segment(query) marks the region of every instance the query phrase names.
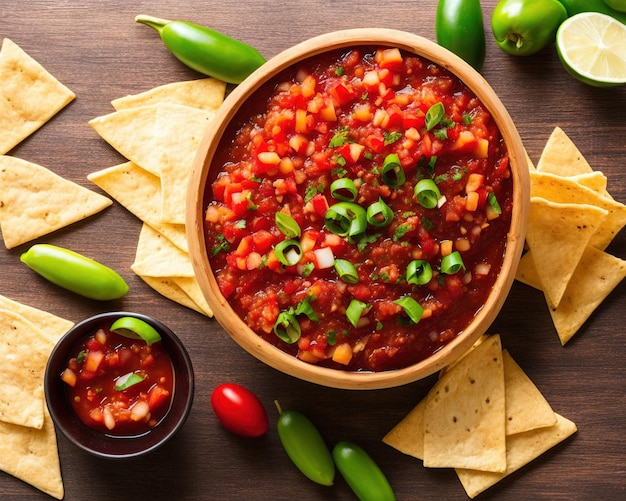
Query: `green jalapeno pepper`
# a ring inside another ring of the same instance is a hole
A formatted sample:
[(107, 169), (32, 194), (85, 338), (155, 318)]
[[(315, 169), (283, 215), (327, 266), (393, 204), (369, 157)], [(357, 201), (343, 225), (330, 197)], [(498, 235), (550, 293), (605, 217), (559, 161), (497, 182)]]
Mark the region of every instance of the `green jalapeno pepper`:
[(123, 297), (128, 292), (129, 287), (122, 277), (115, 271), (91, 259), (70, 250), (48, 244), (36, 244), (20, 256), (20, 260), (37, 273), (54, 284), (78, 294), (96, 300), (110, 300)]
[(343, 441), (336, 444), (332, 452), (332, 456), (339, 471), (360, 501), (395, 501), (396, 497), (392, 488), (388, 480), (379, 467), (367, 452), (359, 446), (353, 443), (347, 441)]
[(138, 22), (154, 28), (160, 35), (163, 42), (173, 55), (187, 66), (201, 73), (229, 83), (238, 84), (265, 62), (263, 56), (254, 48), (240, 41), (203, 26), (188, 22), (176, 20), (172, 21), (145, 15), (139, 15), (134, 20)]
[(482, 10), (479, 0), (439, 0), (436, 15), (436, 37), (438, 44), (446, 48), (460, 57), (473, 66), (476, 70), (480, 71), (484, 63), (486, 48)]
[(296, 467), (309, 479), (321, 485), (330, 486), (334, 483), (335, 467), (332, 456), (318, 429), (307, 417), (299, 412), (291, 410), (283, 410), (278, 402), (274, 402), (279, 412), (279, 418), (277, 424), (277, 429), (280, 441), (287, 454)]
[[(608, 15), (626, 24), (626, 13), (616, 10), (610, 6), (614, 5), (618, 7), (618, 2), (613, 3), (603, 0), (558, 0), (566, 9), (569, 16), (572, 16), (584, 12), (596, 12)], [(622, 0), (619, 5), (625, 5)]]
[(539, 51), (555, 40), (557, 30), (560, 25), (567, 17), (567, 11), (558, 0), (501, 0), (496, 6), (492, 14), (491, 23), (492, 31), (497, 45), (505, 52), (512, 55), (524, 56), (533, 54)]

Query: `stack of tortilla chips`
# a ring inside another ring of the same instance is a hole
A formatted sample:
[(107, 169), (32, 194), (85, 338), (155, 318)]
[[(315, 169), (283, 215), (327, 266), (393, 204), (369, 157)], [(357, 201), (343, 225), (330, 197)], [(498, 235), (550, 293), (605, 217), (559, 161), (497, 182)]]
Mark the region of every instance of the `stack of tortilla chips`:
[(425, 467), (442, 468), (454, 468), (469, 498), (474, 497), (533, 460), (574, 433), (577, 429), (574, 423), (554, 412), (544, 397), (507, 351), (502, 349), (500, 335), (482, 337), (466, 355), (444, 370), (439, 380), (423, 400), (383, 438), (384, 442), (402, 452), (422, 460)]
[(43, 382), (46, 364), (50, 353), (57, 341), (74, 323), (35, 308), (14, 301), (0, 295), (0, 389), (0, 469), (30, 484), (57, 499), (63, 499), (64, 493), (55, 430), (44, 400)]
[(42, 126), (76, 96), (11, 40), (4, 39), (0, 53), (0, 226), (5, 246), (10, 249), (86, 218), (102, 210), (112, 203), (109, 199), (60, 177), (46, 168), (6, 154), (11, 149)]
[(93, 119), (89, 122), (99, 135), (129, 161), (91, 174), (87, 177), (143, 222), (132, 270), (150, 286), (166, 297), (208, 316), (213, 316), (196, 281), (189, 256), (185, 230), (186, 197), (188, 180), (199, 143), (211, 118), (224, 99), (226, 83), (210, 78), (167, 84), (142, 93), (113, 100), (112, 104), (116, 111)]
[(531, 168), (531, 201), (526, 240), (528, 251), (523, 257), (519, 265), (516, 278), (520, 281), (543, 291), (558, 335), (563, 345), (569, 341), (599, 305), (621, 281), (626, 275), (626, 262), (604, 251), (626, 223), (626, 206), (614, 200), (607, 190), (607, 179), (600, 171), (594, 171), (574, 144), (559, 127), (552, 132), (535, 170)]

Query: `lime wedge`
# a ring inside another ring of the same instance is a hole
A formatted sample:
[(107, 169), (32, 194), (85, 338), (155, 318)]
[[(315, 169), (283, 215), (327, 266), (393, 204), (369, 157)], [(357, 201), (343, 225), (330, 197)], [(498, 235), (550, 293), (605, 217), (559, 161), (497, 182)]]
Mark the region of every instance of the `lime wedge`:
[(143, 381), (145, 379), (138, 374), (131, 372), (119, 377), (116, 382), (115, 387), (115, 391), (122, 391), (130, 387)]
[(626, 84), (626, 25), (606, 15), (593, 12), (584, 12), (573, 16), (562, 23), (557, 32), (556, 41), (557, 52), (565, 69), (577, 79), (587, 84), (598, 87), (608, 87)]
[(142, 339), (149, 345), (150, 345), (161, 340), (161, 336), (156, 329), (146, 322), (136, 317), (121, 317), (112, 324), (110, 328), (111, 331), (128, 338), (138, 339)]

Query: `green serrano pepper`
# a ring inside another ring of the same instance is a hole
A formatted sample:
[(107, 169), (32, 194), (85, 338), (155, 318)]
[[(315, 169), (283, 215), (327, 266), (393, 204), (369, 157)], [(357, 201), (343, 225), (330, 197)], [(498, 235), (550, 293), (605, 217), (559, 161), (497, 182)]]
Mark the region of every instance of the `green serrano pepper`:
[(304, 415), (299, 412), (291, 410), (283, 410), (277, 400), (275, 404), (279, 412), (279, 418), (277, 424), (277, 429), (280, 441), (287, 454), (296, 467), (309, 479), (321, 485), (330, 486), (334, 483), (335, 467), (332, 456), (320, 433), (313, 423)]
[(122, 277), (115, 271), (95, 261), (77, 253), (60, 247), (48, 244), (36, 244), (20, 256), (20, 260), (37, 273), (52, 283), (78, 294), (96, 300), (110, 300), (123, 297), (128, 292), (129, 287)]
[(396, 501), (396, 496), (387, 478), (371, 457), (359, 446), (353, 443), (347, 441), (343, 441), (336, 444), (332, 452), (332, 456), (339, 471), (360, 501)]
[(254, 48), (240, 41), (203, 26), (184, 21), (162, 19), (145, 15), (138, 15), (135, 21), (154, 28), (160, 35), (165, 45), (176, 58), (189, 67), (201, 73), (229, 83), (238, 84), (265, 62), (264, 57)]

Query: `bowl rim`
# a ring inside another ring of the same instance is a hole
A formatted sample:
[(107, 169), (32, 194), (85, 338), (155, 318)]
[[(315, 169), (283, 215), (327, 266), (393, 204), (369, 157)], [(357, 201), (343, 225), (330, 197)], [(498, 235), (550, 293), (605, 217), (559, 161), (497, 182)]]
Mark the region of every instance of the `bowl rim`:
[[(262, 362), (289, 375), (320, 385), (345, 389), (383, 389), (407, 384), (426, 377), (443, 368), (468, 349), (492, 324), (504, 303), (514, 280), (515, 269), (522, 253), (526, 229), (530, 195), (527, 157), (520, 137), (508, 112), (488, 82), (471, 66), (453, 53), (424, 37), (400, 30), (384, 28), (356, 28), (325, 33), (296, 44), (270, 59), (230, 93), (209, 124), (197, 151), (189, 181), (187, 199), (186, 227), (190, 258), (200, 287), (217, 320), (235, 342)], [(404, 51), (416, 54), (441, 66), (464, 82), (490, 112), (506, 142), (513, 179), (513, 209), (501, 271), (486, 302), (468, 327), (464, 331), (434, 354), (422, 361), (404, 368), (378, 372), (357, 372), (326, 368), (304, 362), (286, 353), (262, 339), (241, 320), (221, 294), (213, 294), (217, 287), (213, 274), (203, 272), (211, 269), (206, 250), (202, 223), (204, 194), (213, 155), (210, 151), (212, 144), (218, 144), (230, 121), (253, 93), (282, 70), (298, 62), (331, 50), (366, 45), (397, 47)]]
[[(80, 449), (98, 457), (110, 459), (126, 459), (141, 456), (160, 448), (182, 428), (191, 410), (195, 392), (195, 374), (190, 356), (185, 346), (178, 336), (165, 324), (153, 317), (139, 313), (127, 311), (111, 311), (98, 313), (81, 320), (69, 329), (59, 339), (52, 350), (48, 359), (44, 375), (44, 392), (45, 402), (56, 429), (60, 430), (67, 440)], [(69, 424), (63, 416), (62, 408), (69, 408), (68, 398), (55, 398), (59, 389), (63, 390), (62, 383), (53, 381), (60, 380), (55, 361), (60, 357), (67, 358), (69, 350), (73, 348), (79, 340), (88, 335), (90, 329), (106, 321), (125, 316), (130, 316), (145, 321), (158, 330), (174, 365), (174, 359), (171, 354), (173, 348), (181, 363), (182, 371), (175, 369), (175, 382), (180, 378), (188, 381), (188, 391), (182, 395), (183, 401), (176, 406), (180, 413), (175, 418), (171, 408), (156, 428), (143, 435), (126, 437), (110, 436), (97, 431), (82, 422), (70, 408), (68, 414), (75, 416)], [(97, 438), (98, 443), (108, 443), (120, 446), (120, 452), (107, 452), (107, 448), (101, 448), (85, 443), (69, 430), (69, 425), (80, 426), (86, 434)], [(132, 446), (131, 442), (147, 437), (167, 421), (174, 420), (173, 424), (169, 424), (166, 432), (162, 432), (158, 440), (149, 443), (148, 447), (139, 449)], [(126, 443), (128, 447), (121, 447)]]

